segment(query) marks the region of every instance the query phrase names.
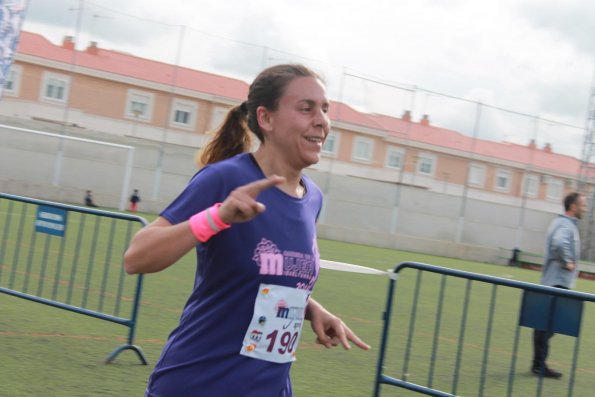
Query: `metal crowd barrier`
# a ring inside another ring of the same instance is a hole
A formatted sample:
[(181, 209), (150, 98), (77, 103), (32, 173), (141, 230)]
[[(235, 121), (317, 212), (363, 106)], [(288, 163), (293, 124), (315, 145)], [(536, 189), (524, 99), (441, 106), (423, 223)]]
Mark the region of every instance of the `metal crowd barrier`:
[(111, 363), (122, 350), (133, 350), (145, 366), (147, 361), (141, 348), (133, 344), (144, 275), (126, 276), (123, 266), (123, 254), (135, 231), (147, 224), (146, 220), (137, 216), (40, 200), (8, 194), (0, 193), (0, 292), (21, 298), (119, 324), (129, 327), (127, 343), (117, 347), (106, 359), (106, 363)]
[[(595, 295), (441, 267), (422, 263), (404, 262), (395, 267), (389, 274), (389, 284), (373, 396), (379, 397), (383, 388), (390, 386), (406, 389), (414, 393), (435, 396), (511, 396), (518, 392), (524, 397), (528, 393), (537, 395), (580, 396), (593, 394), (592, 358), (595, 354), (593, 343), (586, 343), (580, 348), (581, 324), (583, 333), (593, 329), (589, 316), (583, 317), (583, 305), (592, 310), (594, 305), (584, 305), (585, 302), (595, 302)], [(534, 329), (561, 335), (552, 339), (548, 361), (553, 360), (555, 369), (562, 365), (564, 376), (561, 380), (545, 379), (530, 372), (533, 350), (532, 334)], [(397, 282), (401, 293), (397, 295)]]

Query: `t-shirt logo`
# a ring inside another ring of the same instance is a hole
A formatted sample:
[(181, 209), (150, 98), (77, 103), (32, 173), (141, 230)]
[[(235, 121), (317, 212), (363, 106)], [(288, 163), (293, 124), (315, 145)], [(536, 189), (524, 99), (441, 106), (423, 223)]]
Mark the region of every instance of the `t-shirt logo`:
[(259, 273), (263, 275), (280, 276), (300, 278), (306, 281), (299, 282), (296, 288), (311, 289), (317, 276), (319, 267), (319, 256), (315, 238), (309, 252), (302, 252), (287, 250), (281, 251), (273, 241), (263, 238), (258, 244), (254, 251), (253, 259), (259, 267)]

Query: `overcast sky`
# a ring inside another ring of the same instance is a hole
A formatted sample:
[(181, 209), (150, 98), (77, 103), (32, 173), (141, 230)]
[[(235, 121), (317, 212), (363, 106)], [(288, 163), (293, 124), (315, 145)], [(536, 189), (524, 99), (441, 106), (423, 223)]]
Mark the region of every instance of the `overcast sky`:
[[(323, 74), (328, 84), (329, 96), (362, 110), (400, 116), (404, 110), (413, 109), (415, 119), (427, 112), (433, 124), (471, 134), (477, 124), (480, 137), (524, 144), (536, 137), (539, 147), (550, 141), (555, 151), (580, 157), (595, 61), (595, 0), (415, 0), (126, 0), (84, 0), (82, 14), (79, 0), (30, 0), (23, 29), (43, 34), (54, 43), (59, 43), (64, 35), (75, 35), (82, 49), (92, 40), (107, 48), (251, 81), (259, 70), (274, 63), (297, 61), (307, 64)], [(482, 108), (478, 125), (476, 119), (478, 106), (473, 100), (488, 105)], [(466, 101), (430, 93), (440, 93)], [(493, 107), (511, 110), (517, 113), (498, 110)]]

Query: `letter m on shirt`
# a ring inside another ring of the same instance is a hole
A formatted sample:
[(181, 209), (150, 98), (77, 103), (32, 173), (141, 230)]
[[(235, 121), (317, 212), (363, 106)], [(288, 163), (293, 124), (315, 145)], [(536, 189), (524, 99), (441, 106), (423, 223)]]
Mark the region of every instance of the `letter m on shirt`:
[(265, 275), (276, 275), (281, 276), (283, 273), (283, 257), (281, 254), (271, 253), (261, 253), (260, 256), (260, 274)]

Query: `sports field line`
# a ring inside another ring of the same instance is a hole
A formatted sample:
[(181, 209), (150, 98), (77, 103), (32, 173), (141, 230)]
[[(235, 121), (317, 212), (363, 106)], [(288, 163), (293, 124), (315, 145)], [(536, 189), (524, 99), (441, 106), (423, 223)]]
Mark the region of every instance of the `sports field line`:
[[(0, 335), (6, 336), (29, 337), (35, 338), (48, 337), (53, 337), (83, 340), (106, 341), (126, 342), (127, 338), (123, 337), (113, 336), (112, 337), (92, 335), (83, 335), (59, 333), (35, 332), (0, 331)], [(305, 349), (312, 349), (316, 350), (325, 348), (324, 346), (313, 342), (300, 342), (300, 348)], [(136, 344), (148, 343), (163, 344), (167, 341), (158, 339), (146, 339), (138, 340), (135, 341)], [(497, 348), (491, 348), (489, 351), (495, 353), (512, 357), (512, 352)], [(590, 368), (578, 367), (577, 372), (593, 375), (595, 375), (595, 369)], [(483, 349), (483, 347), (476, 344), (466, 343), (463, 345), (468, 348), (479, 350)], [(440, 337), (441, 340), (448, 342), (455, 343), (455, 339)], [(524, 357), (521, 354), (517, 353), (517, 359), (528, 359), (528, 357)], [(552, 364), (560, 366), (562, 363), (552, 360)], [(428, 333), (426, 336), (430, 336)]]
[[(35, 332), (0, 331), (0, 335), (5, 336), (28, 337), (34, 338), (53, 337), (82, 340), (105, 341), (127, 342), (127, 338), (114, 336), (112, 337), (92, 335), (83, 335), (59, 333)], [(312, 342), (300, 342), (300, 348), (309, 349), (321, 349), (325, 348), (323, 345)], [(166, 340), (154, 339), (144, 339), (142, 340), (135, 340), (135, 344), (150, 343), (165, 344)]]
[[(61, 286), (70, 286), (70, 280), (62, 278), (56, 280), (56, 278), (50, 274), (41, 277), (41, 274), (36, 272), (29, 272), (21, 270), (15, 270), (14, 273), (20, 276), (29, 278), (33, 281), (39, 282), (43, 280), (44, 286), (47, 281), (52, 287), (54, 282)], [(92, 287), (87, 288), (80, 284), (76, 284), (72, 283), (72, 288), (78, 290), (85, 290), (87, 289), (90, 293), (100, 291), (100, 288)], [(97, 295), (101, 296), (110, 297), (114, 297), (118, 295), (108, 291)], [(122, 299), (126, 301), (132, 301), (135, 299), (130, 296), (123, 296)], [(10, 273), (2, 273), (3, 278)], [(4, 266), (0, 264), (0, 269)]]
[[(92, 335), (82, 335), (70, 334), (58, 333), (36, 332), (28, 332), (6, 331), (0, 331), (0, 335), (8, 336), (29, 337), (57, 337), (73, 339), (86, 340), (109, 341), (113, 341), (126, 342), (128, 338), (124, 337), (111, 337)], [(166, 341), (157, 339), (148, 339), (140, 340), (136, 339), (135, 342), (138, 343), (158, 343), (162, 344)]]
[[(509, 357), (513, 357), (513, 352), (497, 347), (490, 347), (489, 352)], [(469, 343), (465, 342), (463, 345), (465, 349), (481, 350), (485, 349), (484, 348), (483, 344), (481, 345), (473, 343)], [(450, 338), (442, 336), (439, 336), (438, 339), (443, 342), (449, 343), (453, 345), (458, 343), (457, 339)], [(581, 368), (577, 367), (577, 372), (581, 372), (591, 374), (595, 374), (595, 369), (587, 368)], [(434, 334), (423, 331), (415, 334), (426, 337), (428, 339), (433, 338)], [(522, 353), (517, 352), (517, 359), (525, 359), (529, 362), (529, 357), (525, 357)], [(560, 366), (564, 365), (563, 363), (555, 360), (551, 360), (551, 363), (556, 366)]]

